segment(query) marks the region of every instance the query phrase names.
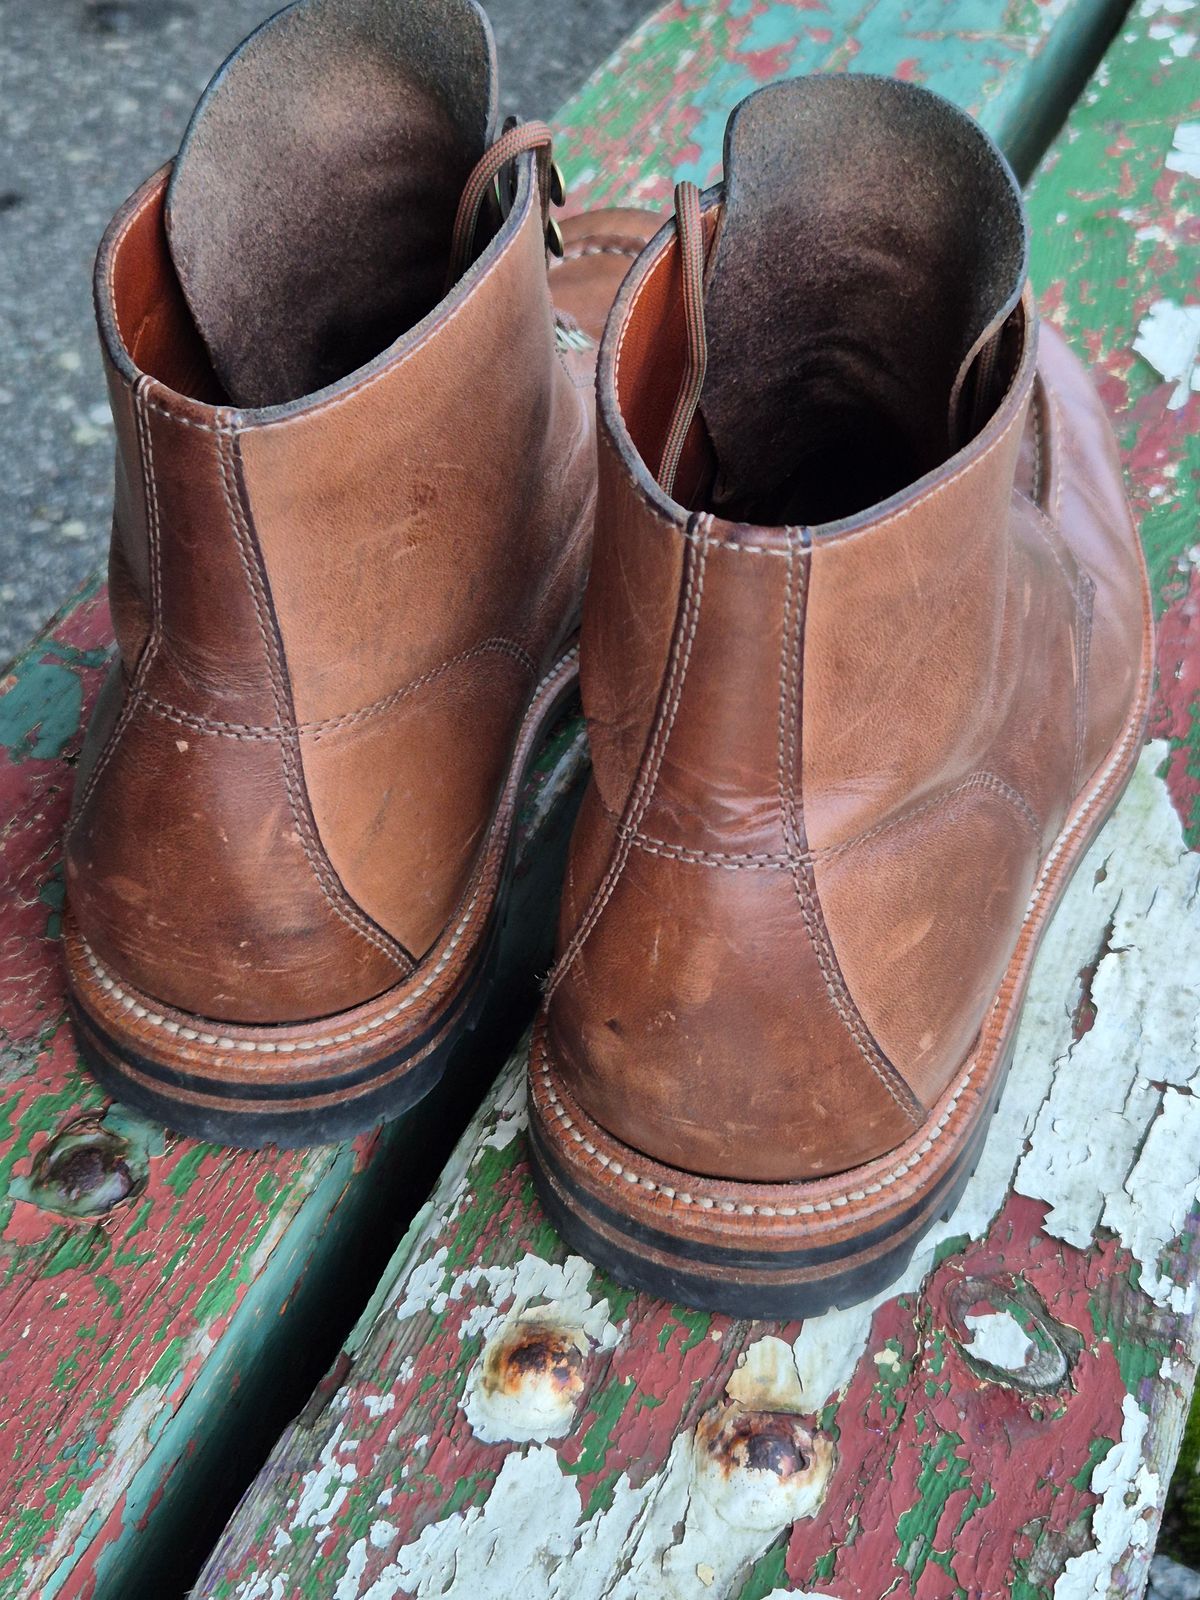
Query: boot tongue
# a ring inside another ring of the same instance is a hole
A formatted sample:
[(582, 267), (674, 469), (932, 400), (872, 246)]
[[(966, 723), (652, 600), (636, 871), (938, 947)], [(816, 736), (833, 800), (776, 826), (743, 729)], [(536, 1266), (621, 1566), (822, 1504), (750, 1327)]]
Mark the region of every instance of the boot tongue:
[(167, 194), (166, 223), (171, 255), (188, 304), (229, 400), (240, 407), (276, 404), (307, 395), (371, 360), (436, 305), (442, 296), (455, 211), (463, 185), (489, 139), (496, 110), (495, 55), (489, 24), (474, 0), (298, 0), (252, 34), (220, 69), (197, 106), (177, 158)]
[(941, 462), (963, 441), (951, 437), (951, 406), (983, 336), (1002, 325), (1019, 298), (1025, 273), (1026, 237), (1019, 190), (1001, 154), (977, 125), (943, 98), (909, 84), (863, 75), (828, 75), (782, 82), (755, 93), (734, 112), (726, 131), (724, 206), (709, 259), (705, 303), (710, 358), (701, 407), (718, 465), (713, 501), (729, 514), (766, 524), (828, 521), (853, 513), (897, 491)]

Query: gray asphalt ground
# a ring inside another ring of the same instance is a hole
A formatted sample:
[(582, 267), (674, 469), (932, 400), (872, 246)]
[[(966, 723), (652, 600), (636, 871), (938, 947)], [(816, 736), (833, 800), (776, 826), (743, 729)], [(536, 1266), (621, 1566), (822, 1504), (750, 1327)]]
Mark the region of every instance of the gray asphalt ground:
[[(229, 50), (280, 3), (270, 0), (0, 0), (0, 666), (22, 647), (106, 555), (111, 488), (111, 432), (91, 310), (91, 265), (100, 234), (119, 203), (175, 149), (197, 96)], [(550, 116), (651, 8), (650, 0), (492, 0), (487, 5), (497, 38), (503, 107), (527, 116)]]

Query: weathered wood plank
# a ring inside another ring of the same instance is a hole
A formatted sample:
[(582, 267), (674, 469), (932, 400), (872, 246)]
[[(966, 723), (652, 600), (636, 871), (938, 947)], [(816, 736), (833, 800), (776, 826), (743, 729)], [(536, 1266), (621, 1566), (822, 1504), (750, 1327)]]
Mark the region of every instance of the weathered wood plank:
[[(633, 1296), (567, 1253), (545, 1222), (526, 1172), (518, 1057), (405, 1241), (332, 1381), (287, 1434), (207, 1565), (196, 1594), (214, 1600), (335, 1595), (337, 1600), (504, 1597), (519, 1577), (523, 1600), (669, 1600), (811, 1592), (832, 1596), (1105, 1596), (1114, 1561), (1133, 1590), (1148, 1552), (1197, 1352), (1190, 1292), (1200, 1254), (1190, 1210), (1200, 1157), (1196, 1100), (1181, 1087), (1197, 1077), (1194, 988), (1200, 977), (1200, 859), (1187, 852), (1157, 771), (1164, 750), (1151, 746), (1122, 808), (1080, 871), (1042, 953), (1012, 1078), (980, 1167), (956, 1213), (930, 1239), (897, 1294), (804, 1324), (746, 1324)], [(1096, 966), (1086, 1006), (1078, 972)], [(1086, 1132), (1076, 1112), (1086, 1083)]]
[(672, 0), (654, 12), (610, 60), (602, 65), (556, 118), (556, 150), (569, 185), (569, 210), (603, 203), (660, 206), (669, 199), (675, 181), (687, 178), (703, 186), (718, 178), (725, 119), (743, 97), (773, 79), (838, 68), (894, 74), (936, 87), (976, 114), (1009, 155), (1021, 177), (1031, 169), (1128, 6), (1128, 0), (911, 0), (902, 7), (886, 0)]
[(77, 1062), (66, 1022), (57, 948), (62, 891), (59, 851), (80, 727), (108, 657), (109, 629), (104, 597), (95, 583), (12, 669), (0, 687), (0, 1109), (0, 1546), (0, 1596), (159, 1595), (194, 1573), (237, 1492), (326, 1365), (399, 1234), (532, 1004), (532, 976), (545, 965), (556, 870), (584, 752), (577, 724), (568, 725), (546, 751), (525, 797), (522, 865), (506, 948), (508, 994), (481, 1026), (471, 1052), (443, 1093), (378, 1135), (308, 1153), (237, 1153), (177, 1138), (107, 1103)]
[[(954, 1215), (930, 1238), (902, 1284), (878, 1302), (801, 1324), (745, 1324), (632, 1295), (564, 1250), (538, 1208), (525, 1166), (519, 1058), (512, 1064), (409, 1233), (329, 1381), (282, 1440), (207, 1564), (196, 1594), (215, 1600), (335, 1595), (335, 1600), (397, 1600), (401, 1596), (680, 1600), (703, 1596), (978, 1597), (1072, 1600), (1140, 1590), (1200, 1348), (1194, 1284), (1200, 1275), (1200, 1004), (1200, 858), (1190, 853), (1161, 768), (1178, 760), (1161, 740), (1147, 749), (1128, 795), (1078, 874), (1042, 951), (1008, 1088), (979, 1169)], [(1166, 384), (1132, 349), (1155, 298), (1192, 292), (1183, 247), (1195, 230), (1195, 182), (1166, 160), (1179, 126), (1195, 113), (1196, 78), (1179, 69), (1184, 0), (1149, 1), (1117, 40), (1040, 173), (1031, 197), (1036, 276), (1047, 309), (1093, 359), (1120, 426), (1130, 480), (1162, 601), (1191, 567), (1199, 400), (1171, 409), (1179, 380)], [(1200, 673), (1193, 620), (1177, 645), (1184, 672)], [(653, 82), (654, 31), (628, 57)], [(669, 150), (709, 172), (716, 151), (688, 152), (681, 135)], [(623, 193), (644, 197), (637, 144)], [(642, 126), (635, 96), (613, 141)], [(696, 17), (662, 12), (679, 42)], [(731, 27), (754, 5), (719, 12)]]

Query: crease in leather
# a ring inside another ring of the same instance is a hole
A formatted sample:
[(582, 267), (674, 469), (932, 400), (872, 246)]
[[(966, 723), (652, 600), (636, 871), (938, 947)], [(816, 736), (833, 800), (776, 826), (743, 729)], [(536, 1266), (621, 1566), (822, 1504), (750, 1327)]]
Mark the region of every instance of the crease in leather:
[(376, 923), (346, 889), (334, 867), (317, 825), (305, 777), (291, 678), (268, 573), (247, 490), (240, 435), (235, 432), (227, 437), (232, 470), (230, 509), (246, 546), (248, 584), (256, 591), (255, 602), (269, 668), (275, 688), (277, 714), (281, 735), (278, 747), (293, 814), (312, 872), (336, 915), (356, 934), (394, 962), (402, 976), (414, 970), (415, 958), (393, 935)]

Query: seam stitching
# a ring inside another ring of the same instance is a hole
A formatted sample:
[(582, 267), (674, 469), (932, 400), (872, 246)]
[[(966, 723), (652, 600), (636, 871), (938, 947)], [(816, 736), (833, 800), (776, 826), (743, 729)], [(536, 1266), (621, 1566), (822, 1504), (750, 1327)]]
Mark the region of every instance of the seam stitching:
[(161, 529), (157, 485), (150, 428), (146, 413), (145, 392), (151, 380), (141, 377), (133, 388), (134, 409), (145, 500), (149, 551), (151, 624), (150, 632), (116, 724), (78, 800), (72, 832), (82, 817), (85, 808), (113, 757), (144, 695), (144, 682), (159, 649), (161, 638)]
[(217, 456), (223, 495), (231, 521), (236, 551), (248, 585), (267, 664), (281, 734), (278, 742), (289, 806), (300, 844), (322, 896), (337, 918), (407, 975), (413, 970), (412, 963), (380, 933), (369, 924), (358, 908), (345, 904), (331, 882), (332, 870), (325, 861), (320, 841), (312, 837), (313, 830), (305, 807), (301, 802), (297, 786), (304, 781), (295, 769), (295, 752), (290, 741), (284, 689), (279, 665), (266, 622), (266, 598), (251, 555), (250, 537), (231, 477), (233, 437), (231, 429), (224, 429), (217, 440)]
[[(115, 278), (117, 258), (119, 247), (128, 237), (132, 230), (157, 197), (154, 193), (147, 195), (128, 219), (118, 239), (114, 239), (110, 250), (107, 275), (108, 308), (114, 326), (119, 332), (115, 288)], [(149, 382), (148, 374), (141, 374), (135, 383), (135, 389)]]
[(1058, 446), (1062, 436), (1061, 417), (1056, 389), (1047, 382), (1042, 385), (1049, 401), (1049, 410), (1047, 448), (1054, 492), (1051, 519), (1056, 528), (1061, 527), (1061, 507), (1064, 475), (1061, 469)]
[(1045, 387), (1039, 372), (1035, 377), (1031, 408), (1033, 425), (1034, 445), (1033, 478), (1030, 497), (1033, 503), (1040, 508), (1043, 482), (1043, 455), (1044, 447), (1042, 411), (1044, 401)]
[(514, 642), (498, 638), (487, 640), (449, 659), (417, 678), (364, 707), (332, 717), (305, 722), (291, 722), (282, 727), (277, 724), (243, 724), (200, 715), (146, 693), (143, 697), (148, 709), (165, 718), (201, 732), (208, 732), (246, 741), (277, 741), (286, 733), (311, 734), (314, 738), (383, 713), (397, 703), (453, 668), (486, 653), (498, 653), (511, 657), (532, 676), (536, 673), (536, 664), (528, 653)]
[(1071, 789), (1073, 795), (1080, 784), (1086, 738), (1086, 724), (1091, 645), (1094, 614), (1095, 584), (1088, 574), (1081, 572), (1075, 596), (1078, 630), (1078, 659), (1075, 705), (1076, 737)]
[[(567, 971), (572, 966), (607, 905), (624, 870), (632, 844), (632, 836), (650, 804), (682, 696), (700, 613), (708, 544), (701, 539), (697, 555), (687, 562), (687, 579), (669, 663), (665, 699), (656, 719), (627, 808), (626, 818), (618, 828), (616, 847), (604, 876), (565, 951), (549, 977), (546, 988), (547, 1004)], [(711, 522), (711, 516), (705, 516), (704, 526)]]
[[(151, 1010), (130, 994), (106, 971), (81, 933), (79, 938), (85, 957), (100, 987), (117, 1003), (136, 1018), (189, 1042), (217, 1048), (225, 1053), (256, 1054), (290, 1054), (323, 1049), (355, 1041), (387, 1025), (399, 1017), (433, 988), (450, 962), (470, 923), (483, 886), (482, 878), (475, 886), (445, 947), (429, 971), (409, 993), (378, 1016), (339, 1033), (308, 1040), (265, 1041), (255, 1040), (236, 1040), (229, 1036), (195, 1029)], [(531, 697), (531, 706), (535, 704), (542, 691), (569, 664), (578, 659), (578, 646), (574, 646), (559, 658), (538, 683)]]
[[(661, 1193), (673, 1202), (748, 1215), (788, 1215), (827, 1211), (865, 1199), (898, 1181), (923, 1161), (945, 1130), (961, 1098), (971, 1084), (980, 1061), (978, 1048), (949, 1105), (920, 1146), (907, 1159), (871, 1185), (809, 1206), (802, 1204), (794, 1209), (733, 1202), (715, 1196), (675, 1191), (635, 1172), (603, 1153), (575, 1124), (556, 1093), (543, 1038), (537, 1038), (541, 1061), (540, 1079), (556, 1116), (570, 1134), (571, 1138), (595, 1158), (602, 1167), (647, 1190)], [(1069, 825), (1058, 835), (1031, 890), (1022, 921), (1017, 943), (1038, 906), (1038, 899), (1064, 849), (1089, 819), (1131, 744), (1139, 739), (1144, 724), (1141, 718), (1127, 729)], [(980, 1027), (981, 1038), (1001, 1007), (1007, 985), (1007, 976)], [(1144, 663), (1138, 685), (1139, 695), (1146, 692), (1148, 673)]]
[[(874, 1183), (822, 1202), (800, 1204), (794, 1208), (734, 1202), (711, 1195), (677, 1191), (635, 1172), (607, 1155), (577, 1127), (556, 1093), (544, 1041), (538, 1038), (541, 1081), (555, 1115), (577, 1143), (609, 1171), (652, 1192), (660, 1192), (675, 1203), (747, 1215), (786, 1216), (828, 1211), (868, 1198), (899, 1181), (925, 1159), (944, 1132), (962, 1097), (972, 1082), (980, 1060), (978, 1048), (951, 1101), (926, 1138), (913, 1154)], [(1031, 891), (1021, 925), (1022, 934), (1037, 907), (1039, 896), (1070, 836), (1085, 824), (1130, 745), (1140, 733), (1140, 723), (1129, 727), (1070, 825), (1056, 840)], [(979, 1029), (981, 1036), (1001, 1007), (1005, 987), (1003, 983)]]
[[(983, 790), (1007, 801), (1033, 833), (1040, 838), (1040, 825), (1033, 809), (1016, 788), (990, 771), (982, 770), (969, 775), (958, 783), (838, 844), (789, 854), (781, 852), (728, 852), (700, 850), (637, 831), (632, 836), (633, 844), (646, 853), (729, 870), (764, 870), (790, 867), (797, 861), (813, 862), (834, 859), (855, 849), (879, 835), (896, 828), (921, 815), (972, 791)], [(611, 822), (618, 821), (607, 807), (603, 807)]]
[(906, 1118), (919, 1125), (920, 1118), (899, 1094), (849, 994), (833, 952), (829, 934), (815, 894), (810, 859), (806, 859), (796, 786), (797, 770), (797, 732), (800, 716), (800, 666), (798, 658), (802, 643), (801, 620), (810, 564), (804, 551), (796, 562), (796, 529), (788, 527), (788, 563), (786, 575), (780, 669), (778, 764), (779, 793), (785, 841), (791, 860), (792, 882), (808, 941), (816, 957), (829, 1000), (860, 1056)]

